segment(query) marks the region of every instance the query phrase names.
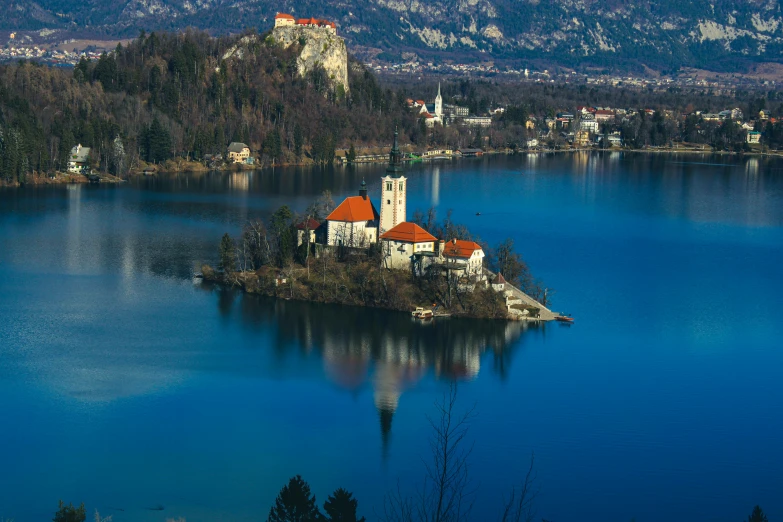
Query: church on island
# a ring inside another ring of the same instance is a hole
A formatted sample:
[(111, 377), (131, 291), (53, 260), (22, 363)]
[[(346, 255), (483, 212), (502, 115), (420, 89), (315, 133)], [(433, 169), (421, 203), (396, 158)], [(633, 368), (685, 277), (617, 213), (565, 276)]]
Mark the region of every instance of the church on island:
[(446, 266), (454, 270), (458, 270), (468, 277), (480, 280), (486, 280), (483, 268), (484, 251), (476, 242), (452, 238), (447, 241), (437, 238), (415, 223), (407, 221), (407, 196), (408, 182), (402, 166), (402, 154), (399, 148), (397, 131), (395, 131), (394, 141), (385, 175), (381, 178), (380, 211), (368, 196), (367, 185), (363, 180), (358, 196), (349, 196), (326, 217), (324, 242), (331, 247), (368, 248), (379, 241), (385, 265), (388, 269), (409, 270), (421, 276), (427, 268), (436, 265)]

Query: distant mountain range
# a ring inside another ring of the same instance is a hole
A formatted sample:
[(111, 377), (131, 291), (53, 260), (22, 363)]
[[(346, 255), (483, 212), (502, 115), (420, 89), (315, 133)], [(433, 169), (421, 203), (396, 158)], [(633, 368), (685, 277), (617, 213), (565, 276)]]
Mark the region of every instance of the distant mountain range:
[(350, 45), (359, 50), (385, 52), (385, 58), (404, 60), (415, 55), (427, 60), (447, 56), (457, 59), (517, 59), (575, 67), (671, 70), (684, 66), (723, 71), (741, 71), (753, 62), (783, 62), (783, 17), (780, 0), (365, 0), (361, 2), (298, 0), (122, 0), (111, 2), (104, 0), (0, 0), (0, 30), (31, 30), (52, 29), (98, 36), (136, 36), (140, 30), (176, 30), (192, 26), (216, 33), (237, 32), (252, 26), (263, 32), (272, 26), (277, 11), (334, 20)]

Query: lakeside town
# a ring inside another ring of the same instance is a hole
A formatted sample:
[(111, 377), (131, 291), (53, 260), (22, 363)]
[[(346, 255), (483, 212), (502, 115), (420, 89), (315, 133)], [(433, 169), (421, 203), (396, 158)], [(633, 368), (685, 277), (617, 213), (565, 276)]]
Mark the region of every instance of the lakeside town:
[[(402, 157), (402, 161), (429, 161), (480, 156), (486, 153), (544, 152), (574, 150), (668, 150), (680, 152), (715, 152), (720, 149), (705, 143), (672, 139), (658, 146), (636, 147), (628, 133), (640, 119), (671, 126), (698, 138), (730, 129), (733, 134), (722, 137), (725, 151), (746, 153), (773, 153), (776, 149), (769, 148), (765, 135), (775, 139), (774, 129), (779, 120), (764, 108), (747, 118), (738, 106), (713, 113), (695, 111), (689, 114), (679, 114), (674, 111), (646, 109), (578, 106), (575, 111), (560, 111), (551, 116), (524, 115), (523, 138), (520, 142), (498, 147), (492, 143), (492, 129), (506, 123), (506, 107), (498, 106), (481, 115), (471, 114), (468, 107), (454, 104), (444, 104), (439, 85), (434, 102), (428, 104), (425, 100), (408, 98), (406, 102), (409, 111), (434, 135), (436, 126), (442, 128), (455, 127), (469, 136), (478, 136), (467, 146), (450, 147), (436, 144), (422, 149), (409, 144)], [(245, 142), (230, 142), (223, 153), (205, 154), (200, 162), (191, 162), (183, 166), (142, 164), (138, 171), (149, 174), (162, 170), (197, 170), (233, 168), (252, 168), (270, 166), (264, 149), (254, 151)], [(336, 149), (329, 153), (334, 161), (342, 164), (380, 162), (386, 161), (389, 148), (367, 147), (357, 149), (353, 146), (348, 149)], [(95, 175), (100, 171), (100, 164), (90, 147), (78, 143), (71, 148), (67, 168), (69, 174)]]

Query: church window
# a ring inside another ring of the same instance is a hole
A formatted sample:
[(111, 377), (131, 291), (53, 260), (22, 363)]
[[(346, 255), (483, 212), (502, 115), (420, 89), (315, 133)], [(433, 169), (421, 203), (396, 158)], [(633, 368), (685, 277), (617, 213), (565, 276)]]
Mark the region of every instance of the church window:
[(387, 191), (391, 191), (393, 190), (393, 186), (392, 182), (387, 182), (386, 185), (386, 189)]
[(387, 204), (390, 204), (392, 202), (389, 200), (387, 200)]
[(404, 189), (404, 185), (403, 182), (400, 182), (399, 185), (399, 190), (401, 193)]

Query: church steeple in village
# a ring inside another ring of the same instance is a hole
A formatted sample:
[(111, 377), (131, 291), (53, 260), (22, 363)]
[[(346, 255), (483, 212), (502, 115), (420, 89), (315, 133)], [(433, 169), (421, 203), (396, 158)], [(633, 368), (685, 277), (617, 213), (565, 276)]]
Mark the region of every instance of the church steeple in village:
[(441, 92), (441, 86), (439, 81), (437, 97), (435, 99), (435, 113), (434, 115), (439, 123), (443, 123), (443, 106)]
[(404, 171), (402, 164), (402, 154), (399, 149), (397, 129), (395, 127), (394, 140), (389, 157), (389, 164), (386, 170), (386, 174), (382, 179), (382, 185), (379, 236), (402, 222), (406, 222), (406, 188), (407, 180), (403, 175)]

